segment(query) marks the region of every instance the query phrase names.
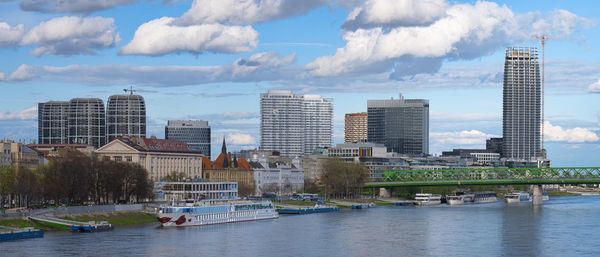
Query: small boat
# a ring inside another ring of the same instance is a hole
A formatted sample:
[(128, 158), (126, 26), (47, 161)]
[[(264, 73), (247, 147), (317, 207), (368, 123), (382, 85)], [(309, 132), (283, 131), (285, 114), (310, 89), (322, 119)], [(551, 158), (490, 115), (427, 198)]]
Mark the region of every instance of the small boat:
[(511, 203), (528, 202), (532, 200), (532, 199), (529, 193), (523, 192), (517, 192), (515, 193), (510, 193), (505, 196), (505, 199), (507, 203)]
[(352, 204), (351, 208), (354, 209), (363, 209), (372, 208), (376, 206), (374, 203), (366, 203), (362, 204)]
[(447, 203), (450, 205), (462, 205), (465, 203), (464, 199), (464, 195), (447, 195), (446, 198)]
[(276, 210), (280, 214), (304, 214), (323, 213), (340, 211), (338, 207), (319, 204), (317, 204), (313, 207), (292, 207), (280, 208)]
[(31, 227), (21, 228), (23, 229), (8, 227), (0, 226), (0, 242), (12, 240), (24, 239), (35, 238), (42, 238), (44, 235), (44, 231), (39, 229), (35, 229)]
[(548, 201), (550, 199), (548, 193), (544, 192), (542, 196), (542, 200), (544, 201)]
[(441, 204), (441, 195), (435, 194), (421, 193), (419, 193), (415, 195), (415, 205), (425, 206), (432, 205), (437, 205)]

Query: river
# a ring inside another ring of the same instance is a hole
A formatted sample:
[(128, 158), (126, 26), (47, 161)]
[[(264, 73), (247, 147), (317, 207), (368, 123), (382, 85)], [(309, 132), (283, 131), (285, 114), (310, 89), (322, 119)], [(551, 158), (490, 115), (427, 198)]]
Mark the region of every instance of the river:
[(47, 232), (44, 238), (0, 243), (0, 256), (233, 256), (237, 257), (246, 256), (579, 256), (600, 256), (600, 196), (583, 196), (579, 197), (554, 197), (539, 207), (533, 207), (530, 203), (507, 205), (502, 202), (475, 205), (426, 207), (380, 207), (363, 210), (344, 210), (338, 213), (315, 214), (300, 216), (282, 216), (278, 219), (273, 220), (183, 228), (159, 228), (155, 225), (117, 228), (109, 232), (78, 234), (67, 232)]

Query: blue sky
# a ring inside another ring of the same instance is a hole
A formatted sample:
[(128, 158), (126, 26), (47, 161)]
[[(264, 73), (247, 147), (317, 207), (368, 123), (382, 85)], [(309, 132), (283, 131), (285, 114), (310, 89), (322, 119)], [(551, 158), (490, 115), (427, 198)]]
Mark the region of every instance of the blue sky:
[(299, 93), (319, 94), (334, 99), (334, 143), (343, 142), (343, 114), (350, 112), (366, 111), (366, 100), (396, 97), (400, 92), (408, 98), (429, 98), (431, 105), (430, 147), (432, 155), (448, 149), (483, 147), (487, 137), (501, 135), (503, 49), (508, 46), (538, 46), (532, 36), (543, 33), (551, 36), (546, 49), (546, 132), (548, 155), (556, 166), (600, 165), (600, 100), (600, 51), (599, 4), (588, 1), (431, 1), (385, 0), (359, 1), (349, 0), (263, 1), (203, 0), (191, 1), (81, 0), (66, 1), (0, 0), (0, 137), (28, 141), (37, 139), (36, 103), (51, 100), (65, 100), (75, 97), (98, 97), (104, 99), (132, 85), (146, 98), (150, 134), (163, 138), (166, 119), (207, 118), (213, 127), (213, 152), (217, 149), (223, 136), (227, 137), (232, 149), (256, 147), (259, 141), (259, 94), (270, 89), (289, 89)]

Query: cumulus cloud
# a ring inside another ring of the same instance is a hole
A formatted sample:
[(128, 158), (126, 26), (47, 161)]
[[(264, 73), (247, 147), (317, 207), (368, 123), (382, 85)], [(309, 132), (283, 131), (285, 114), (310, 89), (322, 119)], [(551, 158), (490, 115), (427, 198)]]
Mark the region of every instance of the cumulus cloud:
[(0, 121), (15, 120), (32, 120), (37, 118), (38, 110), (37, 111), (37, 106), (33, 106), (26, 109), (17, 112), (9, 111), (0, 111)]
[(47, 81), (61, 81), (83, 83), (91, 85), (122, 84), (132, 84), (150, 86), (175, 86), (194, 85), (219, 82), (244, 82), (267, 81), (275, 81), (291, 79), (303, 69), (294, 65), (295, 55), (282, 56), (275, 53), (258, 53), (246, 58), (239, 58), (231, 64), (216, 66), (147, 66), (125, 65), (79, 65), (57, 66), (23, 66), (30, 76), (25, 78), (35, 78)]
[(337, 49), (335, 55), (319, 57), (307, 65), (307, 69), (315, 76), (329, 76), (391, 72), (390, 78), (395, 79), (422, 73), (436, 73), (444, 61), (471, 59), (491, 54), (501, 47), (530, 40), (535, 35), (543, 32), (555, 38), (565, 37), (575, 32), (580, 27), (590, 25), (590, 20), (564, 10), (558, 10), (546, 15), (534, 13), (516, 14), (509, 8), (492, 2), (478, 1), (473, 4), (449, 4), (444, 1), (407, 1), (369, 0), (354, 8), (344, 25), (343, 39), (347, 45)]
[(31, 52), (38, 57), (45, 54), (59, 55), (92, 54), (98, 49), (108, 48), (112, 47), (120, 40), (120, 36), (115, 30), (114, 20), (112, 18), (64, 16), (56, 18), (43, 22), (29, 30), (24, 36), (21, 43), (25, 45), (35, 45), (38, 47)]
[(182, 52), (198, 53), (207, 52), (219, 52), (230, 53), (248, 51), (253, 49), (257, 46), (258, 40), (258, 33), (251, 26), (227, 26), (219, 24), (206, 24), (186, 26), (178, 26), (174, 24), (175, 18), (163, 17), (163, 18), (152, 20), (140, 26), (135, 33), (134, 38), (121, 50), (121, 54), (128, 55), (149, 55), (154, 56)]
[(325, 3), (330, 0), (307, 0), (303, 1), (285, 0), (195, 0), (189, 10), (180, 17), (164, 17), (147, 22), (141, 25), (137, 30), (132, 41), (121, 50), (121, 54), (128, 55), (143, 55), (156, 56), (168, 54), (186, 52), (194, 54), (199, 54), (204, 52), (227, 53), (232, 53), (248, 51), (255, 49), (258, 43), (258, 33), (250, 25), (261, 22), (288, 17), (305, 13), (312, 9)]
[(121, 5), (129, 4), (134, 2), (137, 0), (23, 0), (20, 4), (20, 8), (25, 11), (39, 12), (44, 13), (63, 13), (67, 12), (74, 13), (89, 13), (95, 11), (106, 10)]
[(32, 67), (29, 66), (25, 64), (22, 64), (8, 77), (8, 80), (13, 81), (22, 81), (32, 79), (34, 76)]
[(351, 11), (342, 27), (348, 30), (353, 30), (359, 28), (364, 28), (384, 26), (412, 26), (429, 24), (443, 15), (446, 9), (447, 3), (445, 0), (422, 0), (418, 1), (408, 0), (367, 0), (363, 4), (356, 7)]
[(0, 22), (0, 47), (9, 47), (16, 46), (19, 44), (22, 37), (25, 33), (25, 29), (23, 25), (19, 25), (13, 26), (5, 22)]
[(489, 121), (501, 121), (502, 119), (501, 114), (482, 113), (459, 113), (437, 112), (432, 112), (430, 116), (431, 121), (448, 122), (466, 122)]
[(195, 0), (189, 10), (183, 14), (179, 21), (180, 25), (215, 23), (239, 25), (246, 25), (304, 14), (316, 7), (317, 7), (329, 2), (329, 0), (304, 0), (300, 1), (294, 0)]
[(593, 93), (600, 93), (600, 80), (597, 81), (593, 83), (588, 86), (588, 92)]
[(256, 138), (249, 134), (239, 133), (231, 133), (226, 136), (226, 140), (228, 144), (239, 145), (251, 145), (256, 144)]
[(499, 137), (496, 135), (488, 134), (478, 130), (464, 130), (466, 131), (454, 132), (434, 132), (430, 133), (430, 137), (438, 144), (451, 145), (485, 145), (485, 140), (494, 137)]
[(553, 125), (549, 122), (547, 120), (544, 124), (544, 131), (545, 141), (554, 142), (582, 143), (591, 142), (596, 142), (600, 140), (598, 135), (592, 131), (586, 128), (577, 127), (573, 128), (566, 129), (557, 125)]

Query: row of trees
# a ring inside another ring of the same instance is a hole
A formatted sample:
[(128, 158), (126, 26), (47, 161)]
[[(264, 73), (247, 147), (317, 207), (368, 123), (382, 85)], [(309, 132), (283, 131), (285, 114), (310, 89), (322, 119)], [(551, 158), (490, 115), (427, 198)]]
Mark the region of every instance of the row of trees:
[(9, 167), (0, 169), (0, 199), (1, 207), (8, 203), (12, 206), (12, 202), (18, 207), (26, 207), (32, 204), (45, 204), (49, 203), (73, 205), (92, 203), (98, 204), (103, 203), (134, 202), (144, 201), (152, 196), (152, 184), (145, 169), (138, 164), (97, 159), (86, 155), (76, 150), (66, 149), (60, 151), (57, 157), (52, 159), (48, 165), (41, 166), (38, 170), (30, 170), (23, 168), (16, 169)]
[(368, 168), (361, 164), (344, 162), (342, 160), (330, 158), (326, 160), (322, 167), (323, 168), (323, 172), (320, 178), (320, 186), (315, 185), (314, 182), (309, 182), (309, 188), (312, 189), (319, 188), (322, 193), (328, 197), (338, 198), (339, 197), (356, 197), (361, 195), (365, 183), (369, 181), (369, 173)]

